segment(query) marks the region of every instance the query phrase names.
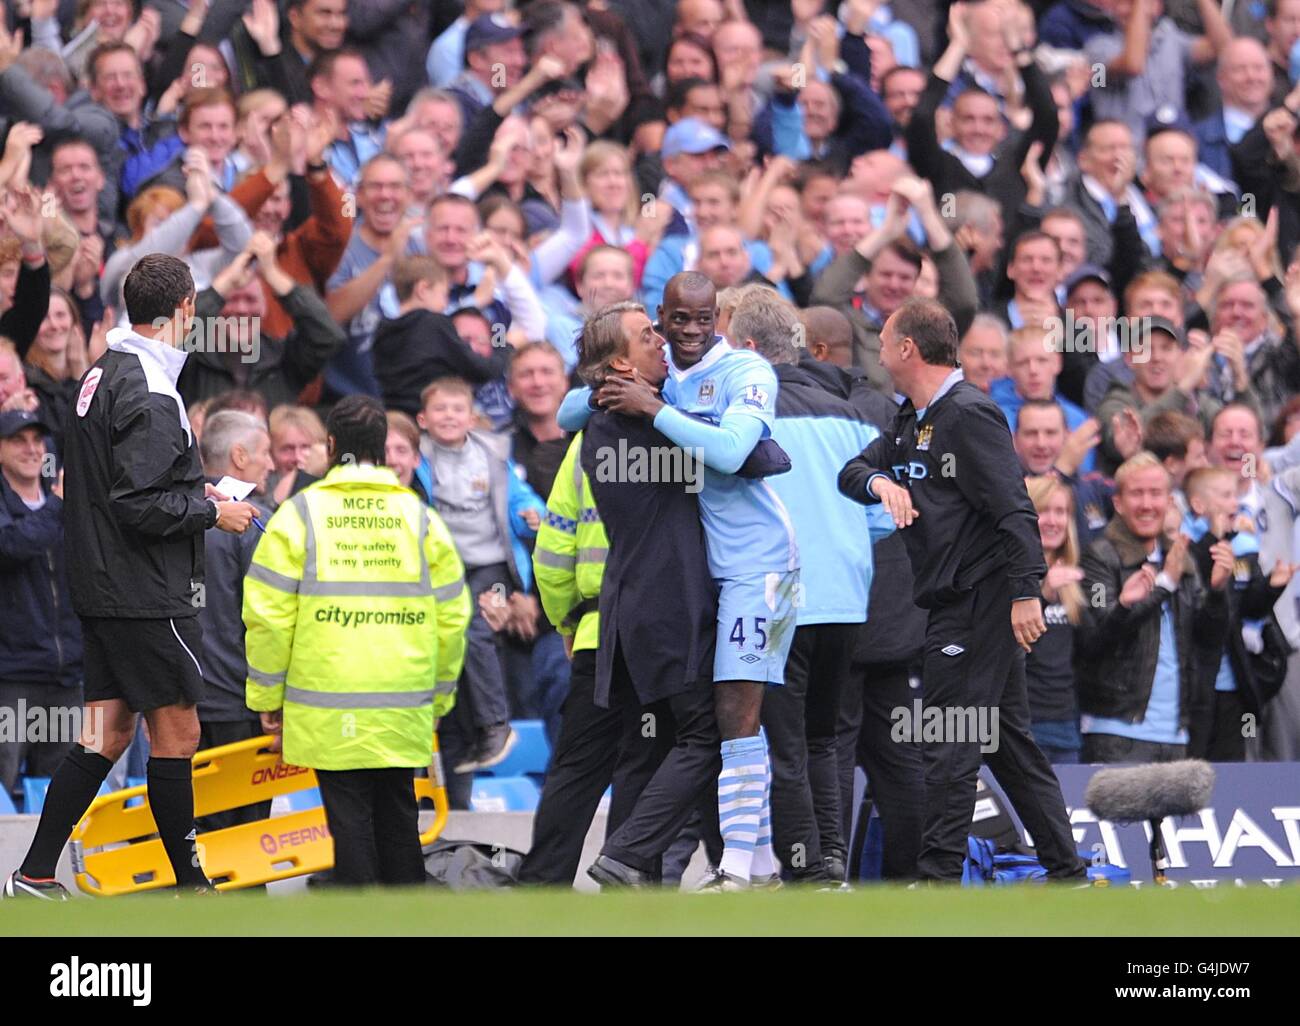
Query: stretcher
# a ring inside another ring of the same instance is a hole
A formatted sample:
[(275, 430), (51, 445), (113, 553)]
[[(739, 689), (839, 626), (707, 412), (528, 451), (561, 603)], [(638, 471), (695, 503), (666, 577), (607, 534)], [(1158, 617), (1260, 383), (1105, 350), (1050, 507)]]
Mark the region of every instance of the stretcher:
[[(97, 797), (70, 836), (76, 884), (86, 894), (108, 897), (173, 887), (175, 878), (148, 805), (147, 786), (140, 785)], [(327, 870), (333, 866), (333, 846), (322, 805), (198, 835), (196, 844), (202, 868), (220, 891), (237, 890)], [(282, 763), (279, 751), (271, 751), (271, 735), (197, 752), (192, 760), (196, 818), (240, 808), (318, 786), (314, 770)], [(434, 820), (420, 838), (422, 845), (429, 845), (441, 834), (450, 812), (436, 735), (428, 777), (414, 777), (416, 799), (430, 799), (434, 808)]]

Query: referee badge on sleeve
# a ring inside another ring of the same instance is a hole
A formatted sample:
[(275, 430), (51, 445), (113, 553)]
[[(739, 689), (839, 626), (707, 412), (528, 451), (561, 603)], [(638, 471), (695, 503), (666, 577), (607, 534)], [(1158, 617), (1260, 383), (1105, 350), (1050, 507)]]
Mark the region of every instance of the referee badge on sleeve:
[(103, 373), (103, 368), (95, 367), (87, 374), (79, 393), (75, 408), (76, 416), (84, 418), (90, 406)]

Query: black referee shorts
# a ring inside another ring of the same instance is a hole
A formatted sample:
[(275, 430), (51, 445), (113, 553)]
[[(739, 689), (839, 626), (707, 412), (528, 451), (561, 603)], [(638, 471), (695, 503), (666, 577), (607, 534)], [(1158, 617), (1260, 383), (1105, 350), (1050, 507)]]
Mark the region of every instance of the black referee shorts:
[(206, 691), (197, 655), (202, 651), (202, 629), (197, 616), (166, 619), (83, 618), (85, 703), (118, 699), (123, 700), (132, 712), (142, 712), (173, 705), (195, 705), (204, 697)]

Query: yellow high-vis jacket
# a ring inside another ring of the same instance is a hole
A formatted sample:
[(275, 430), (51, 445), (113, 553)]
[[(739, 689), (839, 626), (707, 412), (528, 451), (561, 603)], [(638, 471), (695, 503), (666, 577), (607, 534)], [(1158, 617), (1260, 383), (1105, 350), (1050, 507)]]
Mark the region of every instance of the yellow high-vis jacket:
[[(572, 441), (557, 473), (547, 504), (547, 514), (538, 530), (533, 557), (534, 569), (543, 608), (548, 618), (561, 634), (574, 636), (574, 651), (596, 650), (599, 640), (599, 623), (596, 609), (608, 551), (608, 540), (580, 462), (582, 436), (580, 432)], [(571, 616), (584, 603), (590, 608)]]
[(283, 710), (283, 758), (286, 763), (327, 770), (429, 766), (435, 721), (453, 708), (472, 607), (462, 564), (445, 524), (384, 466), (337, 465), (321, 480), (291, 498), (270, 518), (245, 580), (243, 612), (248, 670), (245, 701), (253, 711)]

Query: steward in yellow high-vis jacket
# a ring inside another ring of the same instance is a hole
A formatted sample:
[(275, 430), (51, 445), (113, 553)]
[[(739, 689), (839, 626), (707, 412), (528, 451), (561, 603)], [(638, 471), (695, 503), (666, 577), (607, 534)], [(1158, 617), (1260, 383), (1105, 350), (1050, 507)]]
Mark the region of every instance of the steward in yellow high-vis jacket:
[(245, 580), (243, 616), (246, 625), (247, 703), (269, 731), (283, 730), (283, 761), (315, 769), (335, 850), (334, 881), (346, 884), (419, 884), (424, 880), (412, 770), (431, 764), (435, 719), (452, 709), (471, 609), (460, 559), (443, 522), (383, 464), (388, 422), (382, 405), (368, 396), (350, 396), (336, 404), (326, 424), (332, 466), (324, 479), (294, 496), (269, 520)]

